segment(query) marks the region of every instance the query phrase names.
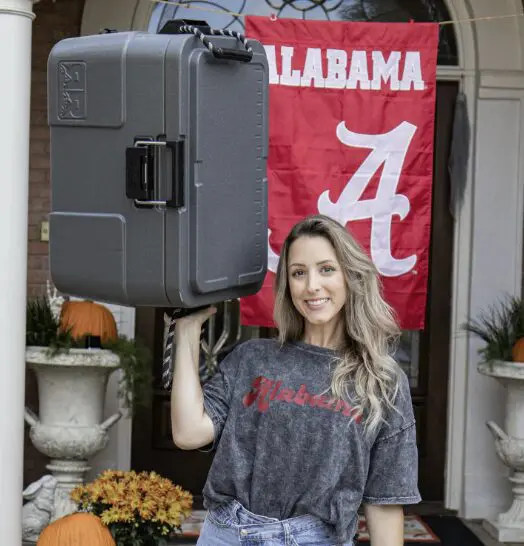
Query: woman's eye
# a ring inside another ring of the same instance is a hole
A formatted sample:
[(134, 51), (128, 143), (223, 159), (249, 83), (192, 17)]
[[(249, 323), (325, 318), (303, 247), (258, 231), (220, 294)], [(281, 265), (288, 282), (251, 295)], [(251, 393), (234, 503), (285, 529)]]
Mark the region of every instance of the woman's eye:
[(334, 272), (335, 270), (336, 269), (332, 266), (323, 266), (322, 271), (327, 272)]
[(303, 274), (303, 271), (301, 270), (297, 270), (293, 271), (292, 275), (293, 277), (297, 277)]

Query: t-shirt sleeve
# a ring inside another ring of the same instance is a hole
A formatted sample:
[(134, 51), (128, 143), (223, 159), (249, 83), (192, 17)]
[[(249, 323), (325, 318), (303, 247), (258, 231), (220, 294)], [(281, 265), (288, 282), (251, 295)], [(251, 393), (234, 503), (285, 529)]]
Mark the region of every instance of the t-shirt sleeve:
[(395, 403), (395, 410), (390, 409), (386, 419), (371, 449), (368, 475), (364, 492), (363, 502), (367, 504), (416, 504), (422, 500), (418, 488), (418, 453), (416, 441), (416, 426), (408, 380), (404, 372), (401, 372), (401, 379)]
[(241, 357), (241, 345), (239, 345), (220, 362), (216, 372), (211, 379), (206, 382), (203, 387), (203, 396), (204, 408), (207, 414), (213, 422), (214, 430), (214, 439), (211, 449), (215, 448), (218, 442), (228, 415), (234, 383)]

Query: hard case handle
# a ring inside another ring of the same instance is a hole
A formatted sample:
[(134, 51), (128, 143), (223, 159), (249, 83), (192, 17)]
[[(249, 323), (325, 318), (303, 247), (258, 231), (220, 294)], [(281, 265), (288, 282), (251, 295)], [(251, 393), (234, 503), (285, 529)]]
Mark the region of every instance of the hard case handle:
[(223, 48), (215, 46), (212, 52), (215, 58), (227, 60), (232, 60), (242, 62), (251, 62), (253, 55), (252, 51), (236, 49), (228, 48)]
[[(253, 57), (253, 51), (248, 41), (244, 35), (237, 32), (223, 29), (214, 29), (210, 28), (206, 21), (181, 19), (169, 20), (160, 31), (161, 34), (193, 34), (199, 38), (204, 46), (212, 53), (215, 58), (226, 60), (232, 60), (246, 63), (251, 61)], [(244, 46), (245, 50), (220, 47), (211, 42), (208, 36), (226, 36), (233, 37)]]

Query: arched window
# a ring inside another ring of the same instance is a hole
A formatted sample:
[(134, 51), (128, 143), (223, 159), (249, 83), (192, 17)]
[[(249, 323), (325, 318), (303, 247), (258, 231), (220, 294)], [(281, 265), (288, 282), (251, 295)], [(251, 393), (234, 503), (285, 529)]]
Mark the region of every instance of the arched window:
[[(204, 19), (214, 28), (224, 28), (244, 32), (243, 18), (239, 15), (269, 15), (274, 14), (279, 17), (337, 21), (406, 22), (413, 20), (418, 22), (449, 21), (451, 16), (443, 0), (258, 0), (254, 1), (242, 0), (179, 0), (178, 5), (156, 4), (149, 26), (149, 32), (157, 32), (167, 20), (179, 18), (196, 19)], [(458, 58), (456, 40), (452, 23), (440, 26), (438, 65), (458, 65)]]

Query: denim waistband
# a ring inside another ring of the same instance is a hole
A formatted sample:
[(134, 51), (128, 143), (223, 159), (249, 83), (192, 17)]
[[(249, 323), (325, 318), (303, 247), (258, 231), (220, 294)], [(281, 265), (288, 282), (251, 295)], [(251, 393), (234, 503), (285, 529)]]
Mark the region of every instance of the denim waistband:
[(214, 507), (209, 511), (215, 521), (223, 526), (241, 527), (248, 531), (269, 533), (269, 534), (282, 532), (284, 530), (288, 533), (294, 534), (318, 528), (328, 531), (331, 535), (334, 531), (333, 527), (327, 524), (320, 519), (310, 515), (303, 515), (281, 520), (252, 513), (236, 500), (232, 500)]

